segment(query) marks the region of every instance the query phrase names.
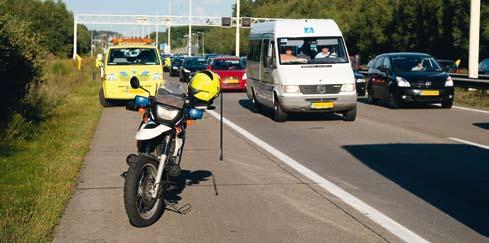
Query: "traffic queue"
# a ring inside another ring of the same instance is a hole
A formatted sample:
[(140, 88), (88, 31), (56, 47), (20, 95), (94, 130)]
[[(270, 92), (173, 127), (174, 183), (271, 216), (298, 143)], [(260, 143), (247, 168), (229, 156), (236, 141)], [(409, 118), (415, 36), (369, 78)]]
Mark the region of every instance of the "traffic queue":
[(102, 69), (103, 86), (100, 97), (100, 102), (108, 106), (113, 100), (124, 99), (132, 99), (140, 91), (130, 89), (127, 83), (130, 77), (135, 75), (146, 89), (156, 92), (157, 87), (165, 83), (162, 72), (168, 72), (170, 77), (178, 77), (181, 82), (187, 83), (199, 72), (205, 70), (214, 71), (220, 78), (221, 90), (245, 91), (251, 103), (251, 110), (258, 113), (265, 106), (273, 110), (273, 120), (280, 122), (286, 121), (289, 113), (340, 113), (345, 121), (355, 121), (357, 109), (357, 96), (367, 96), (368, 103), (376, 104), (383, 100), (392, 109), (400, 108), (410, 103), (419, 103), (426, 104), (439, 103), (444, 108), (452, 108), (454, 96), (453, 82), (448, 72), (458, 72), (458, 66), (445, 60), (438, 60), (428, 54), (406, 52), (380, 54), (367, 64), (368, 72), (360, 73), (356, 60), (350, 57), (342, 32), (334, 20), (326, 19), (304, 19), (272, 21), (253, 25), (249, 34), (248, 51), (246, 57), (212, 54), (193, 56), (161, 54), (149, 39), (115, 39), (104, 60), (100, 56), (99, 65)]

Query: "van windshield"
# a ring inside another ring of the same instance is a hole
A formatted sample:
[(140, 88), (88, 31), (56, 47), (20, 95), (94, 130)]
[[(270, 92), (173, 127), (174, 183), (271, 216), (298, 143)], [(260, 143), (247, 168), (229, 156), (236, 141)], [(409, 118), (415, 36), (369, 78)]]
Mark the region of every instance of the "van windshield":
[(110, 50), (109, 55), (108, 61), (107, 65), (160, 65), (159, 60), (157, 57), (156, 49), (152, 48), (115, 48)]
[(280, 64), (284, 65), (305, 64), (323, 64), (344, 63), (348, 63), (348, 59), (342, 37), (302, 37), (300, 38), (278, 38), (277, 40), (279, 52), (279, 56)]

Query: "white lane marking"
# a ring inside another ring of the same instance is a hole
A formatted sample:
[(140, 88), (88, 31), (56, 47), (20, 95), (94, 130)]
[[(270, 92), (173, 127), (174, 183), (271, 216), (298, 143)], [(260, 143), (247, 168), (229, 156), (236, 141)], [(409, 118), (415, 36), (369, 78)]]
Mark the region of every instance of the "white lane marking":
[(471, 111), (476, 112), (489, 114), (489, 111), (476, 109), (464, 107), (458, 106), (452, 106), (452, 108), (456, 108), (457, 109)]
[(454, 141), (456, 141), (457, 142), (466, 144), (474, 146), (485, 149), (489, 150), (489, 146), (484, 145), (476, 143), (461, 139), (451, 137), (447, 139)]
[[(382, 213), (329, 181), (288, 156), (237, 125), (224, 117), (223, 122), (228, 126), (246, 138), (267, 151), (274, 156), (306, 177), (343, 201), (347, 204), (354, 208), (367, 217), (392, 233), (404, 241), (409, 242), (430, 242), (420, 236)], [(220, 114), (213, 111), (207, 111), (217, 119), (220, 120)]]

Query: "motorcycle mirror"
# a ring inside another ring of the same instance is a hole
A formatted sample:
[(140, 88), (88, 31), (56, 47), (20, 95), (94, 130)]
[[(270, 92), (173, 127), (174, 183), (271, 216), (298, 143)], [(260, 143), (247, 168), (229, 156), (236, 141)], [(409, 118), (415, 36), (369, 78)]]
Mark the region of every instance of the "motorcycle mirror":
[(130, 80), (131, 87), (134, 89), (138, 89), (140, 86), (140, 84), (138, 78), (134, 76), (134, 78), (133, 76)]

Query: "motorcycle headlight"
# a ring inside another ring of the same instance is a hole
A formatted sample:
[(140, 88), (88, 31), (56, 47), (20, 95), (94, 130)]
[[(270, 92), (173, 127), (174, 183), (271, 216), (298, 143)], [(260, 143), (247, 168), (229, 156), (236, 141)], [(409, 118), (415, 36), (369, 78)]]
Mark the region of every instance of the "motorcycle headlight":
[(342, 84), (341, 88), (341, 92), (353, 92), (355, 89), (355, 84), (351, 83), (347, 84)]
[(410, 87), (410, 83), (405, 79), (401, 77), (396, 77), (396, 81), (399, 87)]
[(449, 76), (446, 81), (445, 83), (445, 87), (453, 87), (454, 85), (452, 78)]
[(161, 73), (154, 73), (152, 76), (152, 80), (159, 80), (163, 79), (163, 74)]
[(105, 78), (106, 78), (106, 80), (110, 81), (114, 81), (117, 80), (117, 76), (113, 73), (108, 73), (110, 74), (107, 74)]
[(178, 115), (180, 111), (179, 109), (174, 109), (166, 107), (161, 105), (157, 105), (156, 113), (159, 118), (165, 120), (174, 120)]

